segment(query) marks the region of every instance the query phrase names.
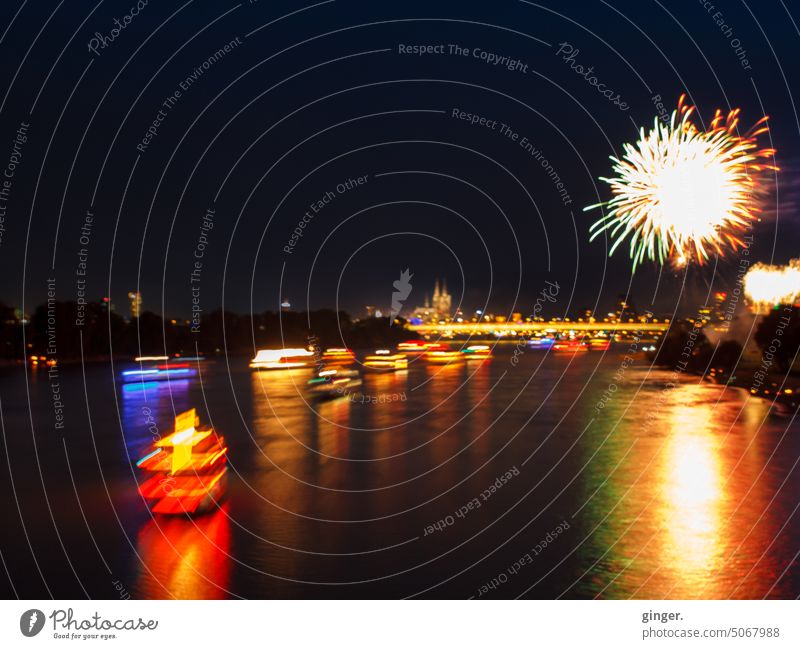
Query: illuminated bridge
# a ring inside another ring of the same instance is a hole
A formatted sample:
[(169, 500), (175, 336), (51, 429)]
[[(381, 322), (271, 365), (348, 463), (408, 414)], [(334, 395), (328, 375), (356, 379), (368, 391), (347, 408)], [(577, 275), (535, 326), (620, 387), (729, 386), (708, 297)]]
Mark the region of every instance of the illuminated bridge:
[(555, 322), (512, 322), (496, 323), (486, 322), (476, 323), (472, 322), (458, 323), (408, 325), (408, 329), (421, 335), (448, 336), (471, 336), (480, 335), (523, 336), (540, 333), (584, 332), (588, 334), (593, 334), (602, 332), (618, 334), (632, 334), (637, 332), (655, 335), (663, 334), (669, 328), (669, 322), (598, 322), (557, 321)]

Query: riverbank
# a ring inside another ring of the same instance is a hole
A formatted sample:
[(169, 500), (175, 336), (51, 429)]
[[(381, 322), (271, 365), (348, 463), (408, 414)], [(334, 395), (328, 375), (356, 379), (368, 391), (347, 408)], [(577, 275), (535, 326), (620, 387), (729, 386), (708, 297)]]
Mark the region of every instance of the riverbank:
[(733, 375), (724, 370), (711, 368), (705, 377), (709, 380), (719, 384), (734, 386), (747, 390), (751, 395), (769, 400), (783, 405), (793, 411), (800, 405), (800, 376), (793, 373), (785, 375), (768, 374), (764, 377), (759, 378), (760, 370), (755, 367), (748, 367), (734, 371)]

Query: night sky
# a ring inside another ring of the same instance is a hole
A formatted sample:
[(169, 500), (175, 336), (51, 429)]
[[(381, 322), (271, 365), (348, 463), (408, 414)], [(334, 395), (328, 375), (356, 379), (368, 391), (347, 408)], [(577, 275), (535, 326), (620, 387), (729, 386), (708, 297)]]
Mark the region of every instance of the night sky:
[[(420, 304), (438, 277), (446, 280), (455, 304), (500, 312), (527, 311), (547, 279), (565, 289), (550, 316), (587, 308), (610, 309), (619, 294), (629, 293), (640, 308), (688, 312), (704, 301), (709, 290), (729, 290), (737, 269), (736, 258), (678, 273), (647, 264), (633, 276), (625, 245), (609, 260), (607, 240), (589, 241), (588, 227), (600, 214), (582, 209), (611, 196), (598, 177), (611, 174), (610, 157), (657, 116), (656, 94), (670, 112), (684, 91), (705, 120), (718, 108), (740, 107), (745, 128), (768, 113), (780, 171), (756, 231), (753, 258), (781, 263), (799, 255), (796, 201), (800, 140), (797, 93), (800, 11), (791, 3), (695, 2), (348, 2), (142, 2), (137, 13), (135, 0), (93, 3), (9, 2), (1, 5), (2, 98), (0, 106), (0, 167), (17, 160), (7, 193), (0, 251), (0, 300), (30, 312), (47, 297), (48, 279), (55, 278), (57, 300), (76, 300), (81, 259), (88, 299), (110, 295), (118, 311), (127, 315), (126, 292), (140, 289), (146, 309), (174, 317), (189, 317), (194, 296), (205, 312), (222, 306), (236, 312), (275, 310), (285, 296), (296, 309), (332, 307), (360, 315), (366, 304), (389, 308), (393, 282), (406, 267), (413, 273), (410, 303)], [(579, 63), (614, 93), (609, 100), (572, 68)], [(539, 160), (548, 160), (564, 185), (561, 193)], [(306, 213), (312, 214), (293, 247), (290, 237)], [(454, 109), (484, 119), (483, 125), (453, 116)], [(407, 51), (414, 46), (434, 46), (423, 54)], [(127, 25), (112, 38), (115, 19)], [(527, 140), (540, 157), (525, 150)]]

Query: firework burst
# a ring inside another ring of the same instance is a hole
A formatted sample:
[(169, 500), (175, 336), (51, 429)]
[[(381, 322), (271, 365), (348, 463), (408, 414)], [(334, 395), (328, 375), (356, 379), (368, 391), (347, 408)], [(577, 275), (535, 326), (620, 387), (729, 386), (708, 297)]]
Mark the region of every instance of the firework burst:
[(758, 217), (758, 200), (765, 186), (764, 178), (766, 170), (778, 170), (768, 160), (774, 157), (775, 149), (759, 147), (758, 137), (768, 131), (765, 116), (744, 135), (738, 135), (739, 109), (732, 110), (725, 117), (719, 109), (705, 131), (693, 122), (694, 107), (685, 105), (683, 94), (667, 125), (655, 119), (654, 126), (647, 134), (642, 127), (636, 144), (625, 143), (623, 159), (613, 158), (614, 178), (600, 178), (611, 186), (613, 197), (607, 202), (590, 206), (584, 209), (606, 208), (606, 214), (590, 227), (591, 241), (606, 231), (614, 241), (609, 256), (628, 238), (634, 270), (646, 257), (662, 264), (667, 260), (679, 267), (691, 262), (703, 264), (712, 252), (722, 255), (743, 245), (741, 235)]
[(744, 286), (745, 294), (756, 312), (763, 312), (779, 304), (793, 304), (800, 300), (800, 259), (792, 259), (785, 267), (760, 263), (753, 265), (744, 277)]

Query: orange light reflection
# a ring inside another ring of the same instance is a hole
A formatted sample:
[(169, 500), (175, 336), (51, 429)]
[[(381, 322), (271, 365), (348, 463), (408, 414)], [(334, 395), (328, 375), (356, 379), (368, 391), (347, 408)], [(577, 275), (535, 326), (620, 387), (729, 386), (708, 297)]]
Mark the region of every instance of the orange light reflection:
[(231, 569), (231, 533), (226, 504), (210, 514), (193, 518), (173, 517), (156, 517), (143, 526), (138, 535), (137, 544), (138, 552), (144, 565), (140, 569), (137, 587), (140, 596), (151, 599), (220, 599), (228, 597)]

